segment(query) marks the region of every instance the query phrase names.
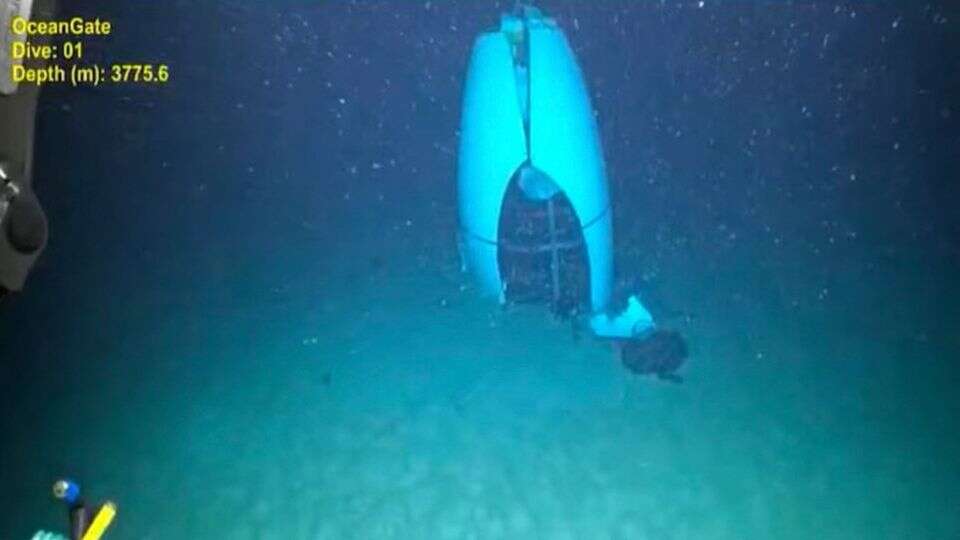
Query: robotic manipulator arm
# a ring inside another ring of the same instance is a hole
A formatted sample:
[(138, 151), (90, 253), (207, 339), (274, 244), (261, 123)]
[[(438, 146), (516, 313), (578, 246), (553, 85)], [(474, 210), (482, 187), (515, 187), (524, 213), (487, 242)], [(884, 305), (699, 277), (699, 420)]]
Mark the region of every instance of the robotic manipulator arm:
[(34, 130), (39, 88), (36, 84), (18, 83), (13, 77), (13, 66), (21, 63), (20, 59), (12, 57), (12, 44), (27, 38), (13, 33), (11, 22), (15, 17), (31, 18), (39, 13), (52, 14), (53, 2), (41, 0), (0, 0), (0, 297), (11, 291), (17, 291), (22, 288), (31, 269), (47, 244), (47, 222), (45, 214), (32, 188)]

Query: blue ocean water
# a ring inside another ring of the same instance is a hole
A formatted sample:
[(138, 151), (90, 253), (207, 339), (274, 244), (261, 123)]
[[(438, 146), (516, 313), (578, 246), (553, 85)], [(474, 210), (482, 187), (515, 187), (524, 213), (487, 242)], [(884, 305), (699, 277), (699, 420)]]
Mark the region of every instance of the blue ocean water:
[(960, 151), (960, 9), (949, 3), (733, 3), (729, 2), (539, 2), (567, 34), (591, 95), (610, 179), (618, 284), (640, 292), (658, 321), (684, 335), (691, 351), (678, 386), (627, 372), (609, 343), (573, 331), (541, 305), (500, 305), (479, 295), (457, 254), (457, 147), (464, 75), (473, 39), (498, 25), (510, 2), (181, 2), (146, 4), (107, 1), (61, 6), (63, 14), (110, 19), (115, 34), (86, 44), (91, 62), (152, 61), (171, 65), (169, 85), (44, 89), (37, 120), (35, 188), (50, 218), (50, 242), (24, 290), (0, 303), (0, 508), (0, 538), (28, 538), (38, 529), (66, 531), (66, 511), (50, 498), (50, 484), (64, 474), (81, 479), (91, 500), (115, 500), (120, 512), (107, 538), (950, 538), (960, 535), (960, 426), (957, 419), (960, 346), (960, 205), (956, 161)]

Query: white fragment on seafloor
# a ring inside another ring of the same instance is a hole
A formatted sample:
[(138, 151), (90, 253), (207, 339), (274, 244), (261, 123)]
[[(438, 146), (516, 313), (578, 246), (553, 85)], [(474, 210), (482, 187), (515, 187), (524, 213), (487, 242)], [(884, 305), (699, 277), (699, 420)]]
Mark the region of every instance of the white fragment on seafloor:
[(309, 345), (317, 345), (318, 343), (318, 338), (316, 337), (303, 338), (302, 343), (304, 346)]

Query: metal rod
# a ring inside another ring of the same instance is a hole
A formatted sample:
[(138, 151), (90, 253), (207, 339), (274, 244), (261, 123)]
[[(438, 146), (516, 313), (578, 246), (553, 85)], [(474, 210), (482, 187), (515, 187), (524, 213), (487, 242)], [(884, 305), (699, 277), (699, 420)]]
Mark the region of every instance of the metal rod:
[(559, 268), (559, 250), (557, 245), (554, 201), (551, 197), (547, 202), (549, 230), (550, 236), (551, 260), (551, 269), (553, 293), (553, 303), (555, 307), (559, 303), (560, 295)]
[(558, 242), (553, 245), (548, 244), (527, 246), (502, 242), (493, 245), (498, 245), (501, 250), (512, 253), (535, 254), (553, 250), (555, 248), (559, 250), (571, 250), (581, 246), (583, 242), (577, 241), (566, 241), (562, 242)]

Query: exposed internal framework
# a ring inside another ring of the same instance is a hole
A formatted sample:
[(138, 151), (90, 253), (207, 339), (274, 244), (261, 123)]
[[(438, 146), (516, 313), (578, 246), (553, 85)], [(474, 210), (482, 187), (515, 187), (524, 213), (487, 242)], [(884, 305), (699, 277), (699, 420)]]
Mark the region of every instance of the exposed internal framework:
[(563, 318), (588, 310), (590, 274), (580, 221), (566, 196), (560, 190), (544, 200), (528, 196), (522, 188), (522, 173), (518, 171), (510, 182), (500, 213), (498, 263), (504, 284), (505, 299), (511, 302), (548, 304), (554, 313)]

